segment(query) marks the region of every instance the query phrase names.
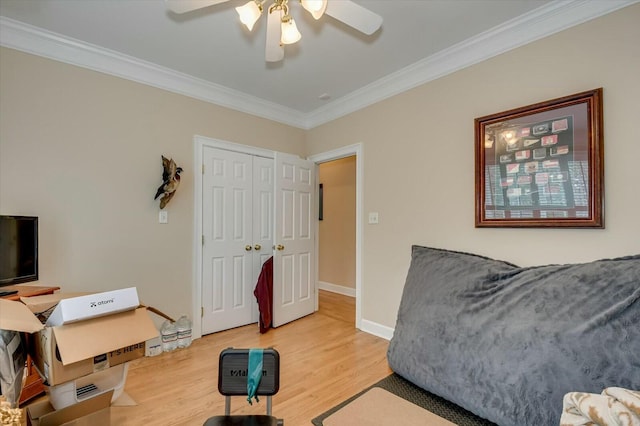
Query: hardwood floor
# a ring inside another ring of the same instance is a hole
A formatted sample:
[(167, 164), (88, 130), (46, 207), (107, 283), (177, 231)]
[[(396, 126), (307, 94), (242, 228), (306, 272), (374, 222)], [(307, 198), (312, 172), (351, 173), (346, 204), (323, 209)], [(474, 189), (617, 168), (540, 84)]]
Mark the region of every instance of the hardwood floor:
[[(391, 373), (386, 360), (388, 341), (355, 329), (355, 302), (353, 298), (320, 290), (320, 311), (261, 335), (256, 324), (209, 335), (195, 341), (189, 348), (131, 362), (125, 390), (139, 405), (112, 408), (112, 425), (202, 425), (208, 417), (224, 413), (224, 397), (217, 392), (218, 354), (225, 348), (275, 347), (279, 352), (281, 360), (280, 392), (273, 397), (273, 415), (283, 419), (288, 426), (309, 425), (311, 419)], [(231, 405), (232, 414), (250, 413), (265, 414), (266, 399), (250, 406), (243, 397), (233, 397)]]

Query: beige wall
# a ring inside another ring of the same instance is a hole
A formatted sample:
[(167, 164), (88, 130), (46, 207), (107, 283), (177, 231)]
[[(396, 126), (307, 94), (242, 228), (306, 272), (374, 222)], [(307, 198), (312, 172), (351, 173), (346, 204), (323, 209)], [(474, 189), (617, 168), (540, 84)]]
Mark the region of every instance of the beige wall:
[[(0, 57), (0, 214), (33, 214), (40, 217), (40, 284), (61, 286), (69, 291), (97, 291), (137, 285), (141, 300), (174, 316), (183, 313), (191, 314), (191, 294), (193, 262), (194, 172), (194, 134), (301, 155), (304, 151), (304, 131), (136, 83), (8, 49), (1, 49)], [(180, 188), (168, 206), (169, 224), (158, 224), (159, 205), (152, 199), (161, 181), (161, 153), (171, 157), (185, 170)]]
[[(640, 253), (640, 192), (636, 183), (640, 152), (638, 121), (640, 114), (640, 8), (638, 4), (531, 44), (424, 85), (312, 130), (306, 136), (310, 155), (356, 143), (363, 143), (364, 173), (364, 217), (372, 210), (380, 213), (379, 225), (364, 225), (362, 316), (367, 320), (393, 328), (410, 258), (410, 246), (417, 244), (478, 253), (526, 265), (557, 262), (589, 261), (598, 258)], [(474, 229), (474, 118), (598, 87), (604, 87), (604, 126), (606, 205), (606, 229)]]
[(319, 182), (323, 184), (323, 204), (324, 210), (323, 220), (319, 222), (319, 280), (326, 283), (355, 289), (356, 238), (356, 157), (352, 156), (341, 159), (319, 164)]
[[(70, 290), (102, 290), (136, 284), (144, 301), (174, 315), (191, 311), (193, 209), (193, 138), (195, 134), (297, 154), (315, 154), (362, 142), (364, 165), (364, 215), (373, 210), (381, 213), (379, 225), (364, 225), (362, 319), (393, 328), (410, 258), (410, 245), (419, 244), (475, 252), (525, 265), (553, 262), (583, 261), (640, 252), (640, 199), (636, 182), (640, 147), (638, 126), (640, 90), (638, 75), (640, 68), (640, 3), (458, 72), (307, 132), (143, 85), (7, 49), (0, 49), (0, 214), (34, 214), (41, 217), (41, 284), (59, 284)], [(555, 229), (474, 229), (473, 118), (598, 87), (604, 87), (604, 134), (605, 138), (606, 230)], [(172, 156), (185, 171), (182, 185), (169, 207), (169, 225), (158, 225), (158, 205), (152, 199), (161, 177), (160, 154)]]

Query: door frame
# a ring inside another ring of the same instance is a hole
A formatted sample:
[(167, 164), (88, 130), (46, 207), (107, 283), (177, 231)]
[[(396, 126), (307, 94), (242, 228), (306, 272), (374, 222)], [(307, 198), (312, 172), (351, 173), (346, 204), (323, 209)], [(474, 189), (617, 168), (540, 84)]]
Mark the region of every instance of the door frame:
[[(333, 150), (309, 156), (308, 159), (312, 161), (317, 165), (351, 156), (356, 156), (356, 263), (355, 270), (356, 298), (355, 327), (361, 330), (362, 316), (361, 304), (362, 292), (362, 275), (363, 221), (363, 184), (364, 180), (363, 159), (363, 143), (358, 143)], [(318, 309), (318, 288), (317, 284), (319, 281), (319, 238), (316, 238), (316, 278), (316, 312)], [(316, 236), (319, 236), (319, 221), (316, 219)], [(316, 166), (316, 183), (319, 183), (318, 170)]]
[(192, 338), (198, 338), (202, 337), (202, 319), (201, 315), (202, 303), (202, 219), (201, 215), (202, 207), (202, 165), (204, 164), (203, 151), (204, 146), (220, 149), (259, 156), (273, 159), (275, 155), (274, 151), (196, 135), (194, 138), (194, 169), (193, 173), (194, 183), (194, 214), (193, 237), (193, 268), (192, 291)]

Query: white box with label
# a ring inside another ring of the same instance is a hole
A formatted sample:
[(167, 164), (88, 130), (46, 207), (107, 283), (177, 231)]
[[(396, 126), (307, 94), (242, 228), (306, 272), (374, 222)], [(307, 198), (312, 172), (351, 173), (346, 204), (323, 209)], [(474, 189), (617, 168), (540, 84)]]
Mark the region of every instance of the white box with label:
[(46, 387), (45, 388), (49, 396), (51, 405), (57, 410), (59, 410), (104, 393), (113, 391), (111, 402), (115, 401), (123, 392), (128, 370), (128, 363), (124, 363), (100, 372), (91, 374), (59, 385)]
[(60, 300), (53, 312), (48, 319), (46, 323), (47, 326), (58, 326), (125, 311), (136, 309), (140, 305), (136, 288), (130, 287), (116, 290), (76, 297)]

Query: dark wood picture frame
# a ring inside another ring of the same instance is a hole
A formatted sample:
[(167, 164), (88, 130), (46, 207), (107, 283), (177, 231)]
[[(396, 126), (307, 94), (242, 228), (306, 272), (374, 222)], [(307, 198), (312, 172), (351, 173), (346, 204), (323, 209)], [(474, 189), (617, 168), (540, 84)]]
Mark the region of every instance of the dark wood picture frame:
[(549, 227), (604, 228), (604, 163), (602, 119), (602, 88), (580, 93), (482, 117), (475, 119), (475, 227)]

